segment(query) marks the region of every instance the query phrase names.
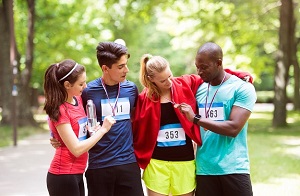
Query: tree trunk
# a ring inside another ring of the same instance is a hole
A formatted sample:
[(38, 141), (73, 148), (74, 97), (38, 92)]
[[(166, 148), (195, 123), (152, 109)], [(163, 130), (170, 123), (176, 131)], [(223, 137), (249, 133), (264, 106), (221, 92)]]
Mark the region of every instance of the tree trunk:
[(31, 109), (31, 98), (29, 98), (33, 95), (31, 93), (32, 91), (30, 87), (30, 81), (32, 73), (33, 63), (33, 57), (34, 45), (33, 41), (34, 37), (34, 33), (35, 11), (35, 0), (27, 0), (28, 8), (28, 29), (26, 46), (25, 67), (20, 74), (20, 95), (18, 101), (18, 109), (19, 117), (18, 115), (19, 125), (22, 125), (20, 126), (31, 125), (36, 126), (37, 124), (33, 117), (33, 113)]
[(278, 60), (277, 65), (275, 71), (275, 83), (274, 87), (275, 89), (274, 106), (273, 121), (272, 123), (273, 127), (286, 126), (287, 110), (286, 111), (287, 97), (286, 89), (288, 82), (288, 78), (289, 68), (292, 63), (292, 57), (293, 45), (295, 41), (295, 34), (293, 24), (294, 19), (293, 4), (293, 0), (281, 0), (280, 13), (280, 17), (279, 40), (279, 47)]
[(294, 110), (296, 111), (300, 111), (300, 90), (299, 92), (300, 84), (300, 74), (299, 63), (297, 57), (297, 50), (300, 40), (300, 38), (298, 38), (294, 45), (293, 56), (294, 75), (294, 100), (293, 98)]
[(10, 25), (10, 21), (12, 17), (13, 12), (12, 7), (12, 1), (9, 1), (3, 0), (1, 4), (0, 5), (0, 41), (1, 45), (0, 50), (0, 70), (1, 68), (0, 75), (0, 106), (2, 109), (2, 116), (1, 125), (8, 125), (10, 124), (11, 114), (11, 107), (12, 79), (12, 72), (10, 60)]
[[(20, 55), (17, 48), (15, 36), (13, 13), (13, 0), (3, 0), (0, 6), (0, 34), (1, 32), (0, 41), (1, 45), (0, 52), (1, 71), (0, 84), (0, 105), (2, 108), (2, 116), (1, 125), (9, 125), (18, 123), (19, 126), (32, 125), (38, 125), (34, 119), (31, 109), (31, 101), (30, 97), (31, 95), (30, 80), (32, 72), (33, 58), (33, 44), (34, 32), (35, 0), (27, 0), (28, 8), (28, 33), (26, 46), (25, 67), (20, 73)], [(14, 92), (18, 92), (18, 94), (12, 97), (12, 92), (13, 86), (16, 87)]]

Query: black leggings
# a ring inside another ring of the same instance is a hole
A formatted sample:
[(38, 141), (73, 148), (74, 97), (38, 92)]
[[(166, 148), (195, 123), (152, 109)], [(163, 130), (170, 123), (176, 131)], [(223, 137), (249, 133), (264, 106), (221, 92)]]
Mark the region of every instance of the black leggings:
[(84, 184), (83, 179), (83, 174), (67, 174), (55, 175), (48, 172), (47, 177), (47, 185), (48, 191), (50, 196), (84, 196), (85, 194)]

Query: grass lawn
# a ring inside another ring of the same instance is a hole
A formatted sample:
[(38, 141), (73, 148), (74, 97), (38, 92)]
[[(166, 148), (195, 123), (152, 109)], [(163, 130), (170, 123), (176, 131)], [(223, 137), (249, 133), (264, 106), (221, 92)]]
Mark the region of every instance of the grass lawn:
[(279, 128), (275, 129), (271, 127), (272, 117), (272, 113), (259, 113), (257, 112), (252, 114), (249, 122), (248, 137), (249, 152), (251, 167), (251, 175), (253, 186), (254, 196), (263, 196), (267, 195), (274, 196), (293, 196), (299, 195), (300, 191), (300, 113), (289, 112), (287, 121), (289, 122), (288, 128)]

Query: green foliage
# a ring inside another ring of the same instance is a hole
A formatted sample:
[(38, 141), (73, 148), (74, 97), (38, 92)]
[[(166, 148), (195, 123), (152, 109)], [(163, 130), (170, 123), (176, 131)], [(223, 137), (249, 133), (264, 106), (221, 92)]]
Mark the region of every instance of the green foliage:
[[(87, 70), (88, 82), (102, 75), (97, 63), (95, 49), (99, 41), (112, 41), (118, 38), (124, 39), (131, 54), (129, 65), (130, 70), (128, 78), (138, 84), (139, 60), (144, 53), (163, 56), (170, 61), (174, 75), (178, 76), (187, 73), (195, 73), (194, 62), (195, 52), (202, 43), (209, 41), (214, 41), (221, 45), (224, 51), (224, 66), (234, 69), (249, 71), (255, 77), (256, 85), (265, 86), (264, 80), (260, 77), (262, 73), (266, 75), (273, 75), (275, 64), (275, 54), (278, 47), (278, 29), (279, 25), (278, 14), (278, 4), (276, 0), (252, 0), (248, 1), (236, 0), (226, 0), (222, 1), (204, 0), (200, 1), (192, 0), (179, 1), (137, 0), (118, 1), (114, 0), (104, 1), (82, 0), (60, 1), (49, 0), (45, 1), (36, 1), (36, 8), (34, 66), (31, 80), (31, 84), (42, 92), (43, 74), (45, 70), (50, 64), (55, 63), (67, 58), (71, 58), (86, 66)], [(18, 48), (22, 56), (22, 63), (24, 63), (27, 27), (27, 12), (26, 1), (16, 0), (14, 8), (15, 14), (15, 25)], [(268, 85), (267, 89), (260, 90), (270, 90)], [(296, 16), (300, 17), (297, 11)]]
[[(270, 91), (256, 91), (257, 96), (257, 100), (256, 103), (273, 103), (274, 95), (274, 91), (272, 90)], [(292, 103), (293, 98), (293, 94), (292, 91), (289, 91), (287, 92), (288, 102)]]
[(274, 95), (274, 91), (256, 91), (257, 97), (257, 101), (255, 102), (260, 103), (273, 103)]
[(224, 65), (234, 69), (241, 69), (251, 72), (257, 79), (258, 85), (262, 82), (259, 77), (262, 71), (269, 74), (273, 75), (273, 71), (275, 66), (275, 53), (278, 47), (278, 38), (277, 34), (279, 21), (278, 20), (278, 6), (275, 0), (261, 1), (254, 0), (248, 1), (216, 1), (205, 0), (201, 1), (190, 1), (182, 2), (176, 1), (173, 6), (160, 14), (165, 19), (160, 21), (161, 25), (164, 29), (174, 36), (171, 42), (175, 48), (182, 47), (187, 50), (194, 51), (203, 43), (209, 41), (213, 41), (219, 44), (224, 49)]
[(260, 77), (255, 79), (254, 84), (256, 91), (269, 91), (274, 90), (274, 76), (270, 74), (266, 73), (262, 73), (260, 76)]
[[(100, 71), (94, 72), (95, 69), (99, 70), (96, 60), (96, 53), (95, 49), (99, 41), (105, 40), (107, 35), (106, 31), (102, 31), (109, 22), (102, 18), (97, 17), (100, 13), (104, 13), (106, 10), (102, 8), (103, 4), (99, 3), (92, 8), (96, 9), (91, 8), (92, 1), (88, 0), (82, 1), (36, 1), (35, 37), (34, 41), (35, 45), (33, 74), (31, 80), (33, 86), (42, 89), (43, 75), (44, 71), (50, 64), (59, 62), (64, 59), (71, 58), (86, 66), (88, 77), (93, 78), (100, 76)], [(25, 1), (18, 1), (15, 6), (16, 14), (15, 21), (17, 32), (18, 48), (21, 54), (25, 56), (25, 45), (27, 16), (26, 15), (26, 7), (23, 5)]]
[[(130, 67), (133, 71), (129, 75), (128, 79), (133, 79), (134, 82), (139, 83), (136, 76), (139, 70), (139, 60), (144, 51), (152, 52), (145, 48), (145, 42), (150, 43), (146, 30), (151, 29), (151, 33), (156, 36), (151, 38), (154, 44), (160, 42), (159, 48), (162, 49), (161, 45), (164, 43), (167, 48), (169, 39), (161, 39), (168, 37), (165, 32), (163, 36), (156, 35), (153, 27), (157, 18), (153, 17), (154, 13), (153, 8), (160, 1), (138, 1), (118, 2), (120, 1), (95, 2), (91, 0), (77, 1), (79, 0), (69, 1), (36, 1), (36, 8), (35, 37), (34, 66), (31, 81), (33, 87), (39, 88), (42, 93), (43, 73), (50, 64), (55, 63), (67, 58), (71, 58), (86, 66), (87, 70), (88, 81), (89, 81), (101, 76), (101, 72), (96, 59), (96, 52), (95, 48), (100, 41), (112, 41), (118, 38), (124, 39), (131, 54)], [(27, 15), (25, 1), (18, 1), (15, 6), (17, 37), (19, 50), (22, 55), (24, 55)], [(151, 28), (149, 26), (150, 21), (154, 21)], [(139, 50), (144, 47), (145, 50)]]

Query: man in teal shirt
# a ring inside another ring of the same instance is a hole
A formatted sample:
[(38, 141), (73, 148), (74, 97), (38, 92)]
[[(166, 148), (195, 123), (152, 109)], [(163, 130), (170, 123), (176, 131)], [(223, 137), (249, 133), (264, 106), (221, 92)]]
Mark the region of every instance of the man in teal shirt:
[(254, 86), (250, 83), (246, 82), (235, 76), (225, 72), (222, 65), (223, 55), (222, 49), (216, 43), (208, 42), (199, 48), (196, 56), (195, 63), (198, 73), (205, 82), (199, 87), (196, 96), (199, 114), (195, 114), (189, 105), (183, 103), (178, 106), (181, 111), (186, 115), (187, 119), (200, 126), (202, 141), (202, 146), (198, 146), (196, 156), (196, 167), (197, 183), (196, 196), (223, 196), (227, 195), (234, 196), (248, 196), (253, 195), (250, 177), (250, 171), (247, 141), (247, 131), (248, 123), (247, 123), (257, 98)]

